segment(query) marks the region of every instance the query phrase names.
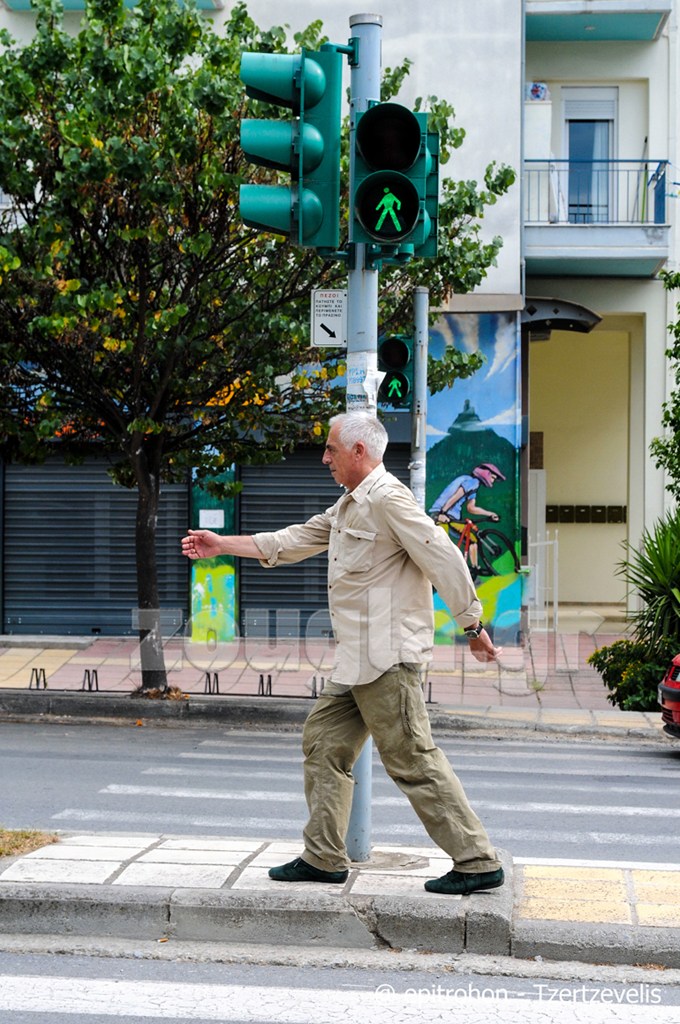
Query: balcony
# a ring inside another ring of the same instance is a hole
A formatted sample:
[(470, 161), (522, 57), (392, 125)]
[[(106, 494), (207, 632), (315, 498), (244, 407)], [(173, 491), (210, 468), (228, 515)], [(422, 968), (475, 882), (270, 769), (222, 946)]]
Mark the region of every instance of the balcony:
[(667, 23), (672, 9), (672, 0), (526, 0), (526, 41), (578, 41), (583, 42), (628, 41), (648, 42), (659, 38)]
[(579, 160), (533, 159), (524, 161), (524, 251), (527, 275), (539, 276), (653, 277), (668, 257), (670, 229), (667, 220), (667, 192), (668, 160)]

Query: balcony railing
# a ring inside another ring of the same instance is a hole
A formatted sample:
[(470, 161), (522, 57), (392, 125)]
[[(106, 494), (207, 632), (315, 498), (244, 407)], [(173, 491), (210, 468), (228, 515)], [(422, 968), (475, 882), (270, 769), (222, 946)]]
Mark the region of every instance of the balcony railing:
[(532, 159), (524, 162), (524, 224), (610, 224), (651, 225), (666, 224), (667, 172), (668, 160), (582, 160)]

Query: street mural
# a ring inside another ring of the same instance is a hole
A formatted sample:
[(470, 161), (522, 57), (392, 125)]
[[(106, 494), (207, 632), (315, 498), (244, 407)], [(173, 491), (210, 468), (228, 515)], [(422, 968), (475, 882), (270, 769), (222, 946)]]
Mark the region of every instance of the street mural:
[[(196, 643), (208, 645), (234, 640), (236, 634), (236, 579), (234, 561), (232, 556), (222, 556), (212, 559), (193, 561), (191, 565), (191, 622), (186, 634)], [(213, 497), (194, 482), (192, 489), (192, 527), (216, 529), (220, 533), (231, 534), (235, 532), (235, 505), (233, 499), (228, 498), (222, 501)], [(229, 482), (234, 480), (233, 470), (226, 475)]]
[[(516, 313), (494, 314), (445, 314), (430, 333), (430, 354), (437, 359), (449, 344), (464, 352), (481, 352), (485, 360), (483, 367), (469, 379), (456, 381), (453, 387), (428, 398), (428, 433), (426, 506), (429, 513), (466, 557), (484, 608), (484, 621), (493, 626), (497, 643), (513, 641), (520, 627), (522, 578), (519, 573), (520, 535), (519, 454), (521, 436), (520, 379), (520, 335)], [(438, 642), (448, 642), (460, 631), (442, 601), (435, 594), (435, 613)]]

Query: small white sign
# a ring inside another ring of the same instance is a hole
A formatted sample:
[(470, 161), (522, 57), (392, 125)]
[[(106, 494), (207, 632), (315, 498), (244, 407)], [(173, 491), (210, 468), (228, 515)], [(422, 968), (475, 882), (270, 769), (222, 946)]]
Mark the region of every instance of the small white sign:
[(223, 529), (225, 524), (225, 517), (224, 510), (218, 509), (199, 509), (199, 529)]
[(311, 296), (311, 342), (314, 347), (343, 347), (347, 345), (347, 292), (343, 290), (328, 290), (314, 289)]

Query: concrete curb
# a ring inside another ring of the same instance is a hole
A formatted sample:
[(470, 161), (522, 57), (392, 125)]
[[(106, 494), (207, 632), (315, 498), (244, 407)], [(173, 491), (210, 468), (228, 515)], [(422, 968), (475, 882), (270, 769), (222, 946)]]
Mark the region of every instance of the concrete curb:
[(0, 932), (8, 934), (57, 934), (81, 937), (110, 936), (116, 938), (259, 944), (281, 946), (316, 945), (343, 949), (404, 948), (451, 954), (469, 952), (507, 955), (510, 951), (512, 891), (479, 893), (460, 898), (331, 895), (324, 891), (259, 893), (220, 890), (123, 887), (105, 888), (95, 885), (66, 886), (7, 883), (0, 887)]
[[(302, 727), (312, 705), (313, 698), (270, 697), (264, 696), (193, 695), (183, 700), (159, 700), (133, 697), (129, 694), (68, 691), (0, 689), (0, 718), (18, 721), (79, 719), (88, 722), (126, 720), (169, 726), (217, 724), (232, 728), (297, 730)], [(461, 711), (437, 705), (427, 705), (433, 730), (442, 734), (480, 731), (527, 734), (564, 735), (587, 738), (615, 737), (670, 743), (660, 727), (635, 725), (623, 719), (620, 726), (566, 722), (540, 721), (540, 711), (527, 711), (526, 718)]]
[(134, 698), (128, 694), (85, 694), (81, 691), (50, 692), (45, 690), (35, 691), (0, 690), (0, 716), (15, 718), (77, 718), (90, 721), (118, 719), (130, 719), (156, 723), (185, 724), (216, 722), (236, 727), (255, 726), (266, 728), (297, 727), (303, 724), (311, 705), (307, 699), (258, 697), (250, 698), (212, 696), (205, 698), (193, 695), (187, 700), (156, 700), (144, 698)]
[(513, 958), (528, 959), (540, 954), (544, 959), (638, 966), (660, 965), (671, 968), (680, 968), (680, 948), (678, 944), (678, 929), (637, 926), (630, 932), (625, 925), (597, 924), (582, 922), (551, 922), (522, 920), (513, 925), (511, 945)]

